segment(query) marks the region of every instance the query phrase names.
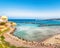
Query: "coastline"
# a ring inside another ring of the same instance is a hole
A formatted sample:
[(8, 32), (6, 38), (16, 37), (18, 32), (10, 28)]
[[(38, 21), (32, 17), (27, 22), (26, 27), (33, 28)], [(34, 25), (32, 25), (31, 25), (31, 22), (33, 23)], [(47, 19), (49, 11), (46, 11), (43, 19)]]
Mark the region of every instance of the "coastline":
[[(57, 43), (58, 44), (60, 44), (60, 32), (59, 34), (55, 34), (55, 35), (47, 39), (42, 42), (43, 43), (46, 45), (50, 44), (53, 45)], [(58, 40), (59, 38), (59, 42), (56, 42), (55, 38), (56, 39)], [(51, 40), (52, 40), (52, 41), (51, 42)], [(55, 41), (54, 42), (54, 40), (55, 40)]]
[[(3, 34), (4, 38), (5, 36), (5, 41), (9, 42), (11, 45), (14, 45), (18, 47), (22, 46), (27, 47), (33, 47), (37, 46), (38, 43), (36, 42), (31, 42), (20, 39), (19, 38), (12, 35), (11, 33), (13, 33), (15, 29), (14, 29), (9, 32)], [(12, 41), (13, 41), (13, 42), (12, 43)]]
[(40, 42), (39, 43), (34, 41), (32, 42), (20, 39), (17, 37), (11, 34), (15, 31), (16, 28), (12, 28), (10, 31), (10, 32), (3, 33), (5, 34), (3, 36), (5, 37), (5, 41), (9, 42), (10, 44), (18, 47), (22, 46), (27, 47), (32, 47), (30, 48), (37, 47), (41, 47), (42, 43), (45, 47), (44, 41), (46, 41), (46, 40), (55, 36), (59, 34), (60, 34), (60, 33), (55, 34), (49, 37), (44, 39)]

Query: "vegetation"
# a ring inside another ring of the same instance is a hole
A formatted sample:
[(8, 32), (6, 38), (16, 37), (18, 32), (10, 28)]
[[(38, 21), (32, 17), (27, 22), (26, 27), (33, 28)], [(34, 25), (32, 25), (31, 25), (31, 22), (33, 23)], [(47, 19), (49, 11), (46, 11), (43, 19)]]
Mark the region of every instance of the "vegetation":
[(10, 30), (10, 28), (7, 28), (3, 30), (0, 30), (0, 35)]
[(1, 22), (0, 25), (5, 25), (5, 22)]
[(0, 48), (28, 48), (26, 47), (20, 47), (12, 46), (7, 42), (3, 39), (5, 39), (4, 36), (0, 36)]
[(10, 30), (12, 24), (12, 27), (16, 25), (16, 23), (12, 22), (11, 21), (10, 25), (8, 21), (7, 23), (8, 19), (6, 16), (1, 16), (3, 17), (0, 17), (1, 20), (0, 25), (0, 48), (28, 48), (26, 47), (18, 47), (11, 45), (7, 42), (3, 39), (5, 39), (3, 35), (2, 37), (3, 33), (4, 33)]

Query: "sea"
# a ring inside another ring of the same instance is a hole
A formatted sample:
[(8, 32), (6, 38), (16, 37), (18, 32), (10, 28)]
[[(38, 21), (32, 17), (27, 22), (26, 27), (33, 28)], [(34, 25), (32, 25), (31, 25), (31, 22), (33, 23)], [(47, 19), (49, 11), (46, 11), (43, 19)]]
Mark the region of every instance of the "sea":
[(9, 21), (10, 21), (18, 23), (30, 23), (35, 24), (46, 25), (50, 25), (48, 24), (53, 25), (60, 25), (60, 20), (45, 20), (33, 19), (9, 19)]
[(60, 20), (46, 20), (32, 19), (9, 19), (9, 21), (14, 22), (18, 23), (17, 24), (15, 32), (14, 31), (13, 35), (21, 39), (29, 41), (39, 41), (44, 40), (44, 39), (54, 35), (58, 33), (60, 33), (60, 32), (58, 32), (60, 29)]

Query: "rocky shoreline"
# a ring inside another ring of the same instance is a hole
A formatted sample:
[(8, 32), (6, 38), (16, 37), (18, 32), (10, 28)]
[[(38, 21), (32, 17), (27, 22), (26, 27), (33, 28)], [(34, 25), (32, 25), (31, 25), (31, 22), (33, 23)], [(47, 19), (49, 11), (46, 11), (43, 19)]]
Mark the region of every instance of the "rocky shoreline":
[(12, 35), (11, 32), (12, 34), (15, 30), (15, 28), (13, 28), (10, 32), (6, 32), (3, 36), (5, 37), (5, 41), (9, 42), (11, 45), (14, 45), (18, 47), (22, 46), (32, 48), (53, 48), (57, 46), (49, 44), (45, 45), (43, 42), (37, 43), (39, 42), (33, 42), (35, 41), (31, 42), (20, 39), (19, 38)]

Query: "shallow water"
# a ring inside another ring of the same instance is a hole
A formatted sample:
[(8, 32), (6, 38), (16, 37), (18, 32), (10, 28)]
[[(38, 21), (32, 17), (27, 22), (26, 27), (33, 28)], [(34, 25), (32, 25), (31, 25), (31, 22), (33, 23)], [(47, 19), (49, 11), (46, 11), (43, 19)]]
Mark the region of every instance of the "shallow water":
[(17, 29), (13, 34), (18, 37), (29, 41), (40, 41), (51, 36), (55, 34), (60, 33), (59, 30), (60, 30), (60, 26), (52, 26), (42, 27), (38, 27), (38, 24), (23, 24), (25, 23), (21, 24), (21, 23), (16, 26)]

